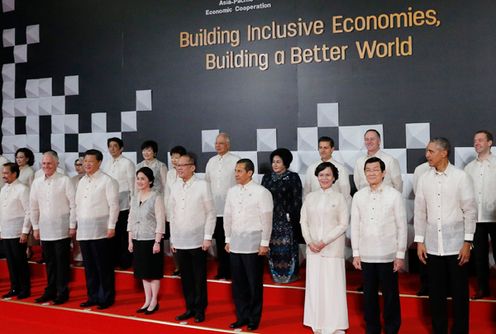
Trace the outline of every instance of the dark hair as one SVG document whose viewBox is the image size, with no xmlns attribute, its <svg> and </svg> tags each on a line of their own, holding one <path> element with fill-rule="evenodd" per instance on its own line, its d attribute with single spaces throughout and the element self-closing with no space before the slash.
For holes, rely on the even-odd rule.
<svg viewBox="0 0 496 334">
<path fill-rule="evenodd" d="M 370 164 L 378 162 L 380 164 L 381 172 L 384 172 L 385 170 L 385 165 L 384 161 L 377 157 L 371 157 L 366 160 L 364 166 L 364 171 L 368 163 L 369 164 Z"/>
<path fill-rule="evenodd" d="M 180 157 L 184 157 L 188 158 L 189 162 L 190 163 L 194 166 L 196 167 L 196 156 L 195 154 L 191 152 L 188 152 L 184 154 Z"/>
<path fill-rule="evenodd" d="M 333 147 L 334 149 L 335 142 L 334 144 L 334 140 L 331 137 L 327 136 L 321 136 L 318 140 L 319 145 L 322 142 L 329 142 L 332 149 Z"/>
<path fill-rule="evenodd" d="M 183 147 L 183 146 L 177 145 L 179 146 L 174 146 L 170 151 L 170 155 L 175 154 L 179 154 L 181 156 L 185 155 L 187 152 L 186 148 Z"/>
<path fill-rule="evenodd" d="M 123 148 L 124 147 L 124 143 L 123 140 L 117 137 L 111 137 L 113 138 L 108 138 L 107 141 L 107 147 L 109 146 L 111 142 L 116 142 L 118 144 L 119 148 Z"/>
<path fill-rule="evenodd" d="M 15 152 L 15 156 L 17 156 L 18 153 L 22 152 L 24 155 L 28 160 L 28 164 L 29 166 L 33 166 L 35 159 L 33 152 L 29 149 L 25 147 L 21 148 L 20 148 Z"/>
<path fill-rule="evenodd" d="M 279 148 L 275 150 L 270 154 L 270 161 L 272 162 L 274 157 L 277 156 L 279 156 L 283 162 L 284 166 L 288 169 L 290 165 L 293 160 L 293 156 L 291 152 L 288 149 L 284 148 Z"/>
<path fill-rule="evenodd" d="M 339 176 L 339 172 L 336 166 L 330 162 L 322 162 L 317 166 L 315 170 L 314 175 L 318 177 L 318 175 L 319 173 L 327 168 L 330 168 L 332 172 L 334 179 L 333 183 L 335 183 L 337 179 L 338 181 Z"/>
<path fill-rule="evenodd" d="M 18 165 L 16 163 L 10 162 L 8 162 L 2 165 L 5 167 L 8 167 L 11 173 L 15 173 L 16 174 L 16 178 L 18 178 L 20 174 L 20 170 Z"/>
<path fill-rule="evenodd" d="M 136 177 L 140 172 L 142 173 L 147 177 L 150 182 L 150 188 L 153 187 L 154 182 L 155 178 L 153 172 L 150 168 L 145 166 L 146 167 L 142 167 L 136 171 Z"/>
<path fill-rule="evenodd" d="M 429 143 L 434 143 L 440 147 L 442 148 L 440 149 L 447 151 L 447 155 L 449 158 L 451 147 L 451 145 L 448 139 L 444 137 L 435 137 L 430 140 Z"/>
<path fill-rule="evenodd" d="M 489 141 L 493 141 L 493 137 L 492 133 L 487 130 L 479 130 L 474 133 L 477 134 L 482 133 L 486 135 L 486 139 Z"/>
<path fill-rule="evenodd" d="M 154 153 L 157 154 L 158 152 L 158 146 L 157 142 L 156 142 L 152 140 L 146 140 L 148 141 L 144 141 L 141 146 L 141 150 L 143 150 L 147 148 L 151 148 Z"/>
<path fill-rule="evenodd" d="M 101 151 L 94 149 L 90 149 L 86 151 L 85 150 L 84 157 L 86 157 L 88 155 L 96 156 L 95 157 L 97 161 L 102 161 L 103 159 L 103 155 Z"/>
<path fill-rule="evenodd" d="M 77 158 L 74 162 L 74 166 L 75 165 L 79 163 L 81 158 Z"/>
<path fill-rule="evenodd" d="M 381 136 L 379 132 L 375 129 L 368 129 L 364 134 L 365 136 L 368 132 L 372 132 L 376 133 L 379 138 L 381 138 Z"/>
<path fill-rule="evenodd" d="M 254 174 L 254 166 L 253 162 L 249 159 L 245 158 L 238 160 L 236 164 L 243 164 L 244 166 L 244 168 L 247 172 L 252 171 Z"/>
</svg>

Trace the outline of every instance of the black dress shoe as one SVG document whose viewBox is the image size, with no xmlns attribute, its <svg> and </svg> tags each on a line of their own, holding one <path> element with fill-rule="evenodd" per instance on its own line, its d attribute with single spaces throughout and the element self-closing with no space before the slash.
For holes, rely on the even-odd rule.
<svg viewBox="0 0 496 334">
<path fill-rule="evenodd" d="M 43 295 L 35 299 L 35 303 L 41 303 L 39 304 L 44 303 L 50 301 L 53 299 L 55 299 L 51 296 L 47 295 L 43 294 Z"/>
<path fill-rule="evenodd" d="M 251 331 L 253 331 L 257 329 L 258 329 L 259 326 L 260 325 L 255 323 L 249 322 L 247 326 L 247 329 Z"/>
<path fill-rule="evenodd" d="M 475 300 L 482 299 L 486 297 L 489 297 L 490 295 L 489 291 L 482 290 L 478 290 L 471 298 L 471 300 Z"/>
<path fill-rule="evenodd" d="M 53 299 L 53 305 L 59 305 L 63 304 L 68 301 L 68 297 L 55 297 L 57 298 Z"/>
<path fill-rule="evenodd" d="M 20 300 L 28 298 L 31 296 L 30 292 L 22 292 L 17 295 L 17 299 Z"/>
<path fill-rule="evenodd" d="M 16 296 L 20 293 L 18 291 L 14 290 L 10 290 L 10 291 L 3 295 L 2 294 L 2 298 L 9 298 L 15 296 Z"/>
<path fill-rule="evenodd" d="M 172 276 L 181 276 L 181 274 L 179 270 L 175 270 L 172 274 Z"/>
<path fill-rule="evenodd" d="M 150 315 L 154 313 L 159 310 L 159 304 L 157 303 L 155 307 L 151 310 L 148 310 L 148 309 L 144 311 L 145 316 L 146 315 Z"/>
<path fill-rule="evenodd" d="M 90 300 L 87 300 L 87 301 L 80 303 L 80 307 L 89 307 L 97 305 L 98 304 Z"/>
<path fill-rule="evenodd" d="M 230 324 L 229 327 L 234 329 L 235 328 L 239 328 L 247 324 L 247 321 L 239 320 L 237 320 L 237 321 Z"/>
<path fill-rule="evenodd" d="M 189 310 L 184 313 L 175 317 L 175 319 L 179 321 L 186 320 L 193 317 L 194 315 L 195 314 L 191 311 Z"/>
<path fill-rule="evenodd" d="M 148 306 L 145 306 L 145 307 L 137 309 L 136 312 L 139 313 L 144 313 L 148 308 Z"/>
<path fill-rule="evenodd" d="M 195 315 L 194 320 L 195 323 L 200 323 L 204 321 L 205 320 L 205 316 L 204 313 L 199 313 Z"/>
<path fill-rule="evenodd" d="M 428 288 L 424 287 L 422 287 L 417 291 L 416 295 L 419 296 L 429 296 L 429 292 Z"/>
<path fill-rule="evenodd" d="M 98 310 L 104 310 L 108 308 L 114 304 L 112 303 L 101 303 L 103 304 L 99 304 L 97 307 Z"/>
</svg>

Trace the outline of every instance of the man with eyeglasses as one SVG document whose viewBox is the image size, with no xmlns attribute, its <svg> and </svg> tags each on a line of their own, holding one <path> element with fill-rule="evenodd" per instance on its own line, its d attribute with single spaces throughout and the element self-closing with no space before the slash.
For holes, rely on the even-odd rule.
<svg viewBox="0 0 496 334">
<path fill-rule="evenodd" d="M 207 306 L 206 254 L 211 245 L 215 226 L 215 208 L 213 199 L 208 182 L 198 179 L 194 174 L 196 167 L 195 157 L 188 153 L 179 158 L 176 168 L 177 174 L 181 180 L 176 181 L 171 189 L 169 203 L 170 239 L 172 252 L 176 252 L 181 272 L 181 283 L 186 306 L 186 311 L 182 314 L 177 316 L 176 320 L 182 321 L 194 317 L 194 322 L 199 323 L 205 321 L 205 310 Z"/>
</svg>

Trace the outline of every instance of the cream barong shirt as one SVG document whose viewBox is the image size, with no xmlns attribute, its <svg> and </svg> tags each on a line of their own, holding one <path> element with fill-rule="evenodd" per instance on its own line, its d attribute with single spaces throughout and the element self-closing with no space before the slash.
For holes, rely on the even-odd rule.
<svg viewBox="0 0 496 334">
<path fill-rule="evenodd" d="M 193 249 L 201 247 L 204 240 L 211 240 L 214 232 L 216 220 L 214 203 L 208 183 L 204 180 L 198 179 L 194 174 L 186 183 L 181 179 L 175 182 L 172 187 L 169 202 L 170 212 L 168 218 L 170 222 L 170 240 L 173 247 L 179 249 Z"/>
<path fill-rule="evenodd" d="M 4 239 L 10 239 L 19 238 L 23 234 L 28 234 L 31 229 L 31 223 L 29 217 L 29 188 L 18 180 L 16 180 L 10 184 L 5 183 L 0 192 L 0 236 Z"/>
<path fill-rule="evenodd" d="M 381 159 L 385 164 L 386 170 L 385 168 L 386 174 L 383 181 L 384 184 L 391 186 L 400 192 L 404 191 L 403 190 L 403 184 L 399 162 L 395 158 L 379 149 L 374 155 L 368 156 L 364 156 L 357 159 L 354 169 L 354 173 L 353 178 L 357 189 L 359 190 L 368 187 L 368 183 L 366 179 L 364 171 L 364 167 L 366 160 L 372 157 L 376 157 Z"/>
<path fill-rule="evenodd" d="M 223 155 L 217 155 L 209 159 L 206 166 L 205 175 L 205 180 L 210 183 L 210 187 L 212 192 L 215 204 L 217 217 L 222 217 L 224 210 L 227 193 L 230 188 L 236 185 L 235 174 L 235 169 L 237 161 L 241 158 L 236 155 L 229 152 Z"/>
<path fill-rule="evenodd" d="M 52 176 L 36 178 L 31 185 L 30 198 L 30 213 L 33 230 L 39 230 L 41 240 L 46 241 L 61 240 L 69 237 L 69 228 L 76 228 L 75 188 L 74 183 L 69 177 L 55 172 Z"/>
<path fill-rule="evenodd" d="M 119 198 L 118 185 L 117 181 L 98 169 L 92 176 L 86 175 L 81 178 L 77 187 L 76 196 L 77 240 L 94 240 L 106 238 L 108 229 L 114 229 L 118 218 L 119 210 Z"/>
<path fill-rule="evenodd" d="M 457 255 L 462 247 L 465 240 L 472 241 L 477 217 L 477 205 L 475 200 L 472 182 L 468 174 L 449 164 L 444 172 L 438 172 L 434 168 L 423 174 L 419 179 L 415 201 L 414 221 L 415 235 L 415 242 L 425 243 L 427 253 L 440 256 Z"/>
<path fill-rule="evenodd" d="M 361 261 L 372 263 L 385 263 L 394 261 L 396 259 L 404 259 L 407 243 L 407 223 L 405 207 L 401 193 L 389 185 L 382 183 L 376 190 L 372 190 L 369 186 L 358 191 L 353 197 L 351 213 L 351 237 L 353 257 L 360 257 Z"/>
<path fill-rule="evenodd" d="M 237 185 L 229 189 L 227 194 L 224 215 L 225 244 L 230 244 L 230 251 L 234 253 L 250 254 L 251 253 L 258 253 L 260 246 L 269 246 L 272 229 L 273 202 L 271 193 L 267 189 L 251 180 L 247 185 Z"/>
<path fill-rule="evenodd" d="M 484 160 L 475 159 L 466 166 L 464 170 L 471 178 L 473 183 L 476 201 L 478 208 L 478 213 L 477 222 L 496 222 L 496 157 L 491 154 L 489 158 Z"/>
<path fill-rule="evenodd" d="M 135 187 L 135 166 L 133 162 L 127 158 L 121 155 L 116 159 L 112 158 L 104 163 L 102 170 L 118 182 L 119 190 L 119 203 L 120 211 L 124 211 L 130 209 L 130 199 L 133 195 Z"/>
</svg>

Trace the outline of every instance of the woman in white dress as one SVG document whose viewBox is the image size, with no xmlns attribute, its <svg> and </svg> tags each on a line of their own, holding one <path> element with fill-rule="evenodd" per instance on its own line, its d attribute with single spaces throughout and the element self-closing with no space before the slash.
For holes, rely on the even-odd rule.
<svg viewBox="0 0 496 334">
<path fill-rule="evenodd" d="M 19 181 L 29 187 L 30 187 L 34 179 L 35 174 L 32 167 L 35 161 L 34 154 L 30 149 L 26 148 L 20 148 L 16 151 L 15 156 L 16 162 L 20 170 L 20 174 L 18 178 Z"/>
<path fill-rule="evenodd" d="M 307 245 L 306 284 L 304 315 L 304 325 L 311 327 L 314 333 L 324 334 L 343 333 L 348 327 L 348 318 L 346 294 L 346 282 L 344 254 L 345 250 L 345 234 L 349 221 L 349 213 L 347 204 L 343 195 L 332 189 L 332 185 L 338 178 L 338 170 L 331 162 L 322 162 L 315 170 L 321 189 L 308 194 L 302 206 L 300 222 L 303 236 Z"/>
</svg>

